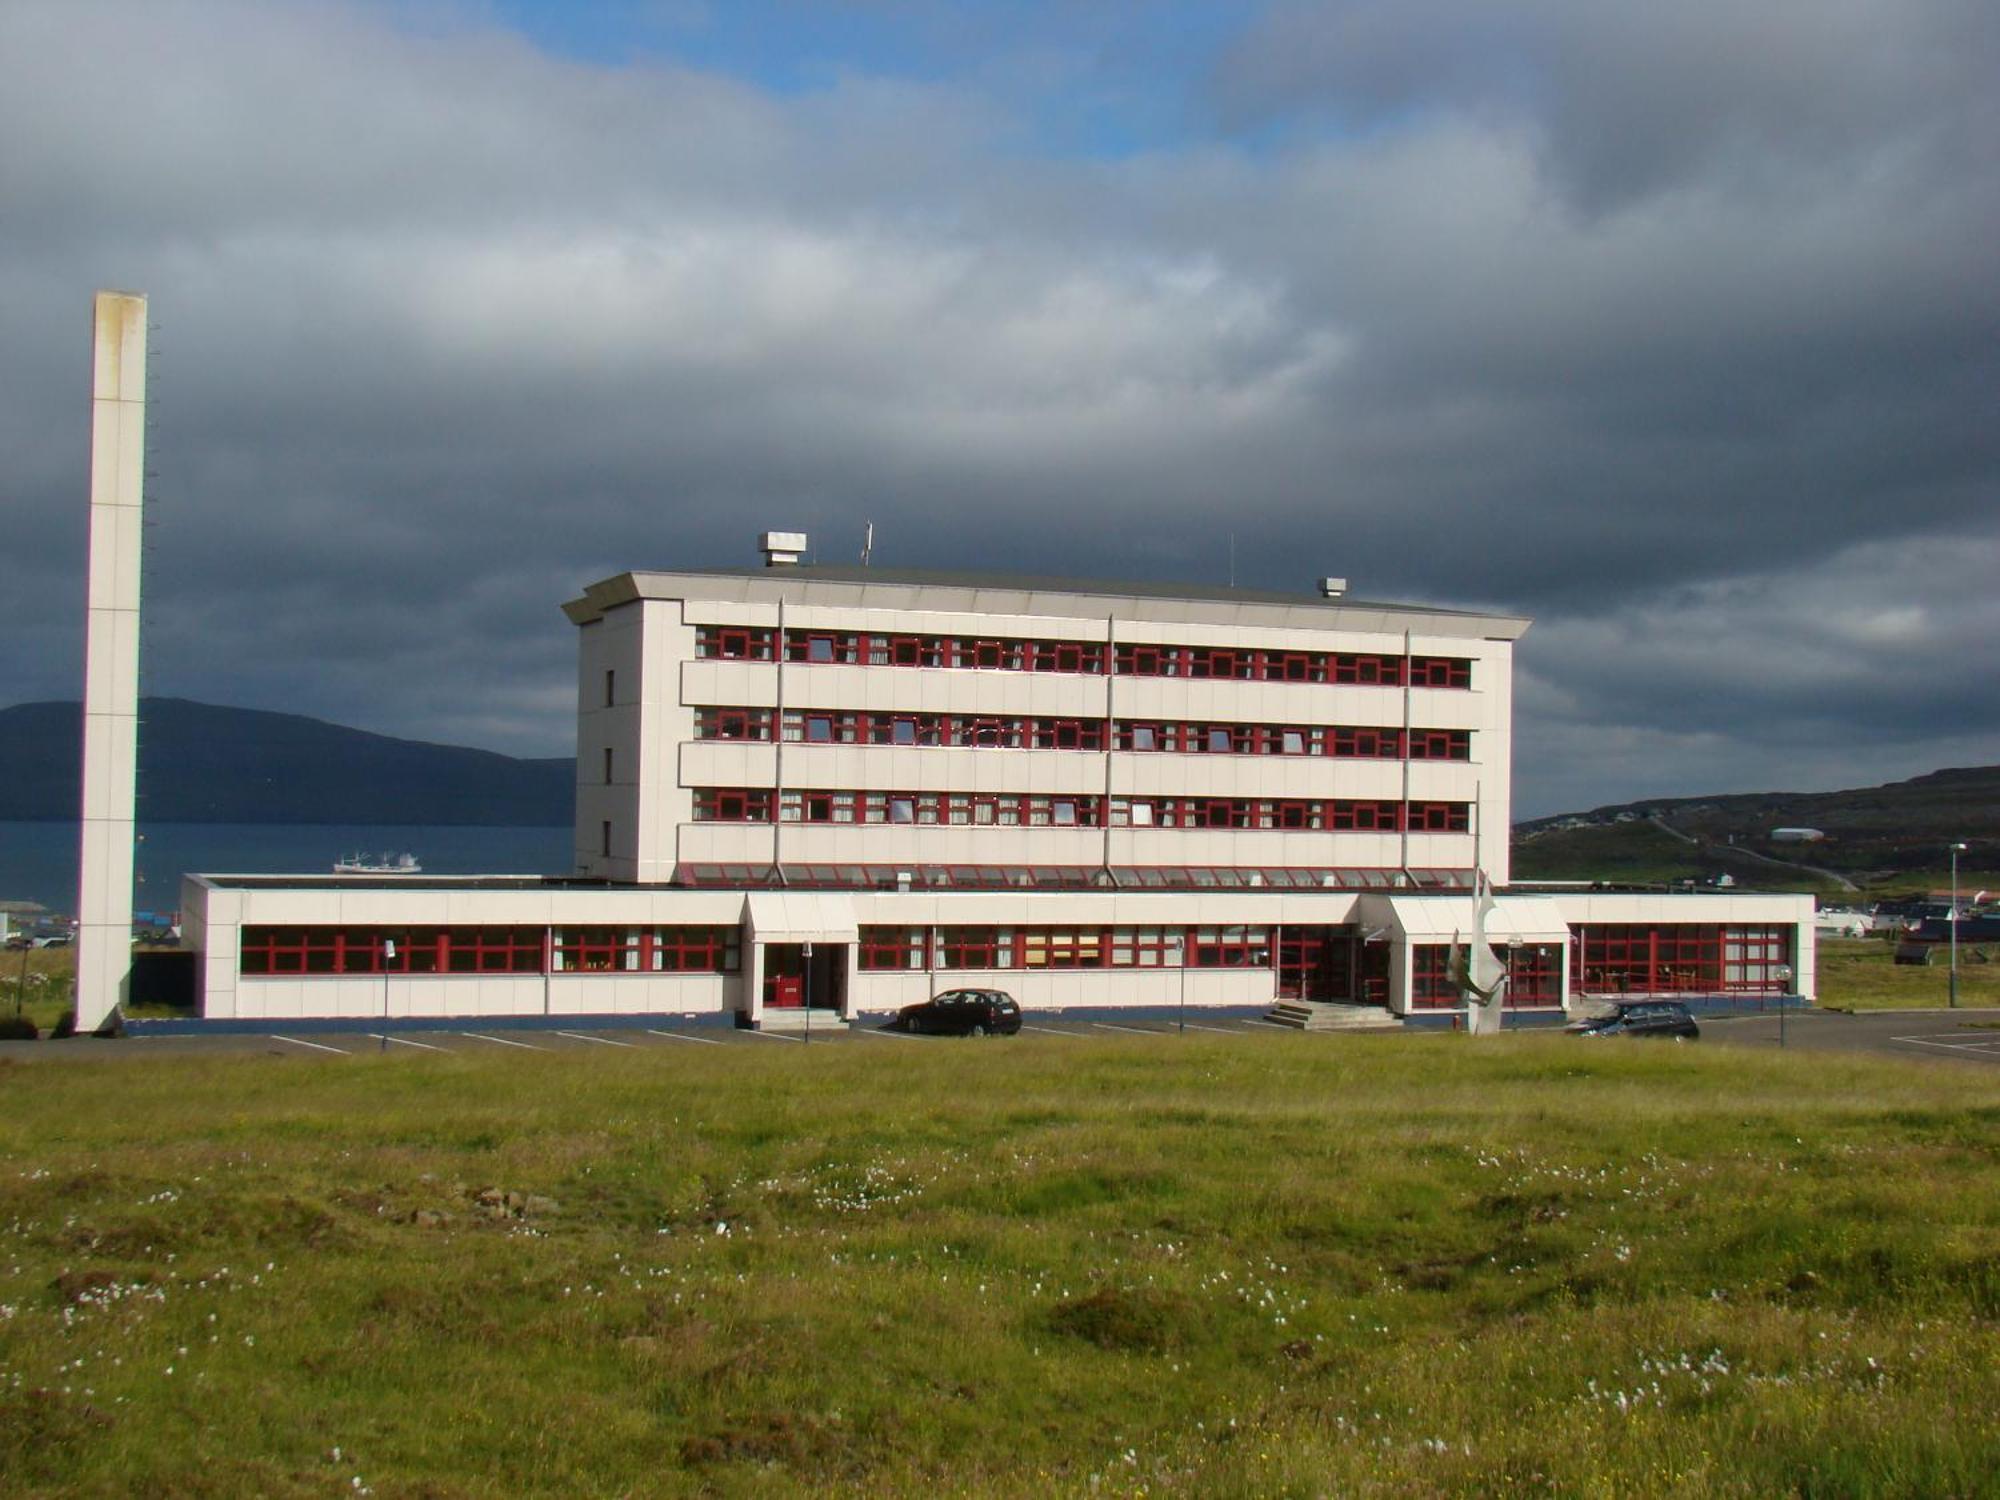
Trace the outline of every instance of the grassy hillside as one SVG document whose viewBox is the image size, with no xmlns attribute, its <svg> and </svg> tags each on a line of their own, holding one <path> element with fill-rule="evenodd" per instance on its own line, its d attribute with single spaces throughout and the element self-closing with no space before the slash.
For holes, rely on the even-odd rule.
<svg viewBox="0 0 2000 1500">
<path fill-rule="evenodd" d="M 0 1121 L 0 1489 L 35 1494 L 1321 1495 L 1975 1495 L 2000 1471 L 2000 1281 L 2000 1097 L 1986 1072 L 1712 1048 L 1581 1047 L 1564 1037 L 1316 1037 L 1285 1035 L 786 1047 L 452 1057 L 115 1062 L 0 1068 L 11 1106 Z"/>
<path fill-rule="evenodd" d="M 1831 793 L 1756 793 L 1629 803 L 1525 822 L 1514 829 L 1514 874 L 1523 879 L 1705 880 L 1725 871 L 1747 888 L 1840 891 L 1839 881 L 1765 862 L 1770 859 L 1832 871 L 1868 891 L 1885 895 L 1939 890 L 1948 884 L 1948 844 L 1966 842 L 1960 876 L 1965 889 L 2000 888 L 2000 766 L 1946 770 L 1884 786 Z M 1775 827 L 1816 827 L 1828 837 L 1813 844 L 1776 843 L 1769 835 Z"/>
</svg>

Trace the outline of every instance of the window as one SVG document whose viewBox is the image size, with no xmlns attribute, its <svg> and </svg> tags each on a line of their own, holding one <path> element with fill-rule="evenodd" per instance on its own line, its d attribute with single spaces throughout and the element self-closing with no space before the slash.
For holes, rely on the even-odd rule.
<svg viewBox="0 0 2000 1500">
<path fill-rule="evenodd" d="M 1103 932 L 1096 930 L 1048 929 L 1023 929 L 1019 935 L 1021 968 L 1095 968 L 1103 966 L 1105 945 Z"/>
<path fill-rule="evenodd" d="M 1400 831 L 1402 804 L 1388 801 L 1366 801 L 1340 800 L 1333 804 L 1332 828 L 1339 831 Z"/>
<path fill-rule="evenodd" d="M 1470 759 L 1470 733 L 1465 730 L 1420 729 L 1411 731 L 1408 757 L 1415 759 L 1464 761 Z"/>
<path fill-rule="evenodd" d="M 610 786 L 613 782 L 613 748 L 606 746 L 603 750 L 602 757 L 603 783 Z"/>
<path fill-rule="evenodd" d="M 696 652 L 697 658 L 770 661 L 773 656 L 773 639 L 770 630 L 737 627 L 705 625 L 697 628 Z"/>
<path fill-rule="evenodd" d="M 1352 727 L 1344 726 L 1335 728 L 1332 734 L 1334 756 L 1340 758 L 1398 758 L 1401 750 L 1401 733 L 1399 729 L 1384 727 Z"/>
<path fill-rule="evenodd" d="M 1127 927 L 1113 929 L 1111 933 L 1110 964 L 1114 967 L 1165 967 L 1177 961 L 1183 945 L 1179 930 L 1162 927 Z"/>
<path fill-rule="evenodd" d="M 1215 926 L 1194 928 L 1187 961 L 1190 967 L 1215 968 L 1269 967 L 1271 960 L 1270 928 L 1258 926 Z"/>
<path fill-rule="evenodd" d="M 1403 681 L 1403 659 L 1399 656 L 1389 656 L 1341 653 L 1334 658 L 1333 681 L 1343 684 L 1400 686 Z"/>
<path fill-rule="evenodd" d="M 556 972 L 605 972 L 638 970 L 642 945 L 637 929 L 603 926 L 558 928 L 553 946 L 553 967 Z"/>
<path fill-rule="evenodd" d="M 770 714 L 769 710 L 711 707 L 698 710 L 696 720 L 696 738 L 701 739 L 718 739 L 767 741 L 770 736 Z"/>
<path fill-rule="evenodd" d="M 612 851 L 612 824 L 610 820 L 602 820 L 601 825 L 601 840 L 600 851 L 601 857 L 610 858 Z"/>
<path fill-rule="evenodd" d="M 615 669 L 607 669 L 604 674 L 604 706 L 608 708 L 615 705 Z"/>
<path fill-rule="evenodd" d="M 483 927 L 445 929 L 444 945 L 448 971 L 455 973 L 539 973 L 542 969 L 543 928 L 535 927 Z"/>
<path fill-rule="evenodd" d="M 1460 802 L 1412 802 L 1408 808 L 1408 826 L 1414 831 L 1437 832 L 1469 832 L 1469 804 Z"/>
<path fill-rule="evenodd" d="M 1471 663 L 1469 659 L 1431 656 L 1412 656 L 1409 661 L 1410 681 L 1413 686 L 1456 689 L 1465 689 L 1471 687 Z"/>
<path fill-rule="evenodd" d="M 666 927 L 658 929 L 649 934 L 651 969 L 661 972 L 698 972 L 731 973 L 740 971 L 740 930 L 732 925 Z"/>
<path fill-rule="evenodd" d="M 980 926 L 939 928 L 939 962 L 941 968 L 975 970 L 1013 967 L 1013 932 L 1007 928 Z"/>
<path fill-rule="evenodd" d="M 721 788 L 697 788 L 694 795 L 695 821 L 752 822 L 769 822 L 771 818 L 771 793 L 769 789 Z"/>
<path fill-rule="evenodd" d="M 925 968 L 926 929 L 922 927 L 864 926 L 859 929 L 858 967 L 864 970 L 916 970 Z"/>
</svg>

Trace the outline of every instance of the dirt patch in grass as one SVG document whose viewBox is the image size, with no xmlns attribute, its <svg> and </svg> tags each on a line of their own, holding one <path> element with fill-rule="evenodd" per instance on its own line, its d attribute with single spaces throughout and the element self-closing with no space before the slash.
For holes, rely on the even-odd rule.
<svg viewBox="0 0 2000 1500">
<path fill-rule="evenodd" d="M 797 1468 L 813 1463 L 828 1449 L 828 1435 L 823 1424 L 810 1418 L 781 1411 L 750 1414 L 739 1422 L 684 1439 L 679 1450 L 682 1463 L 692 1468 L 743 1461 Z"/>
<path fill-rule="evenodd" d="M 1194 1303 L 1183 1295 L 1149 1288 L 1105 1287 L 1079 1298 L 1059 1302 L 1049 1313 L 1049 1325 L 1057 1332 L 1111 1351 L 1154 1353 L 1186 1345 L 1199 1330 L 1199 1319 Z"/>
</svg>

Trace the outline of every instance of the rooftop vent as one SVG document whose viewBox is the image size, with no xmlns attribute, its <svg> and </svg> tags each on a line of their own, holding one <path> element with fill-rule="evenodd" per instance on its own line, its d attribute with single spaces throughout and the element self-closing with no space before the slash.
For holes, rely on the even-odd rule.
<svg viewBox="0 0 2000 1500">
<path fill-rule="evenodd" d="M 1337 599 L 1345 595 L 1348 588 L 1348 580 L 1343 577 L 1322 577 L 1319 582 L 1319 591 L 1324 598 Z"/>
<path fill-rule="evenodd" d="M 806 533 L 781 531 L 767 531 L 761 535 L 760 548 L 764 552 L 766 567 L 796 566 L 808 547 L 808 538 Z"/>
</svg>

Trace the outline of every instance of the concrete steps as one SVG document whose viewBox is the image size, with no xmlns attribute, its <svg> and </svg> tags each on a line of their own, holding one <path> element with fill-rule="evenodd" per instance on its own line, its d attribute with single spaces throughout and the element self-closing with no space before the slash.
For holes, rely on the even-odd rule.
<svg viewBox="0 0 2000 1500">
<path fill-rule="evenodd" d="M 1264 1018 L 1271 1023 L 1311 1032 L 1396 1028 L 1400 1023 L 1386 1007 L 1361 1004 L 1288 1000 L 1279 1000 Z"/>
<path fill-rule="evenodd" d="M 793 1008 L 765 1008 L 757 1029 L 788 1034 L 804 1034 L 808 1029 L 815 1034 L 827 1034 L 847 1030 L 849 1023 L 835 1011 L 815 1008 L 810 1013 L 810 1022 L 808 1027 L 808 1013 L 803 1007 Z"/>
</svg>

